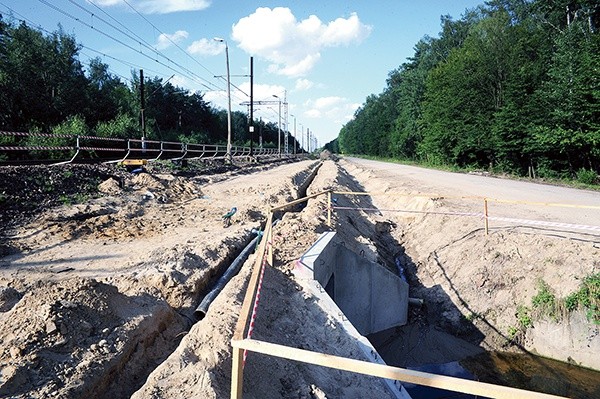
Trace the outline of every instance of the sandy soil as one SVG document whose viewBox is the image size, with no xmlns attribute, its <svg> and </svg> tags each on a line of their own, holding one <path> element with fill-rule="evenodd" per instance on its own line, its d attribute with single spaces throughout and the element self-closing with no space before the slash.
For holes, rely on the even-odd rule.
<svg viewBox="0 0 600 399">
<path fill-rule="evenodd" d="M 425 307 L 411 311 L 410 324 L 394 333 L 410 344 L 404 346 L 384 335 L 374 338 L 396 348 L 392 363 L 406 365 L 448 361 L 487 349 L 507 348 L 512 343 L 527 345 L 526 335 L 507 340 L 507 330 L 516 324 L 515 308 L 520 304 L 529 304 L 541 278 L 560 296 L 577 288 L 581 277 L 600 270 L 596 239 L 569 239 L 553 232 L 495 225 L 489 237 L 483 234 L 481 219 L 397 212 L 393 210 L 468 210 L 481 205 L 441 197 L 460 191 L 423 183 L 406 175 L 400 179 L 384 167 L 374 167 L 352 160 L 318 162 L 308 160 L 275 166 L 243 167 L 222 174 L 179 176 L 162 172 L 104 179 L 99 186 L 102 195 L 81 204 L 49 208 L 28 223 L 15 225 L 5 233 L 0 269 L 0 397 L 31 398 L 53 397 L 220 398 L 229 395 L 231 364 L 230 341 L 248 279 L 252 256 L 213 304 L 203 320 L 195 320 L 193 310 L 217 276 L 252 237 L 251 229 L 260 227 L 270 207 L 322 190 L 385 192 L 386 196 L 335 196 L 336 207 L 378 208 L 382 211 L 336 210 L 333 218 L 339 242 L 396 272 L 398 259 L 410 278 L 411 295 L 425 299 Z M 359 348 L 293 279 L 293 264 L 327 227 L 325 196 L 285 213 L 276 228 L 276 267 L 267 270 L 254 338 L 361 359 Z M 378 380 L 275 359 L 250 353 L 245 371 L 244 397 L 259 398 L 389 397 L 387 390 Z M 225 226 L 221 216 L 236 206 L 231 226 Z M 399 196 L 393 194 L 433 194 L 421 197 Z M 521 210 L 518 217 L 530 217 L 529 211 Z"/>
<path fill-rule="evenodd" d="M 519 305 L 532 308 L 532 297 L 537 294 L 540 281 L 545 282 L 559 299 L 579 289 L 583 277 L 600 272 L 600 235 L 545 227 L 529 227 L 519 224 L 490 222 L 490 235 L 485 235 L 481 218 L 443 214 L 454 212 L 483 212 L 481 199 L 459 197 L 486 196 L 509 200 L 597 205 L 600 193 L 487 177 L 450 173 L 357 159 L 341 161 L 341 166 L 358 180 L 366 191 L 380 194 L 372 196 L 373 202 L 396 227 L 391 233 L 400 250 L 396 255 L 409 274 L 412 295 L 424 298 L 437 327 L 488 349 L 514 349 L 514 345 L 532 349 L 559 360 L 573 362 L 600 369 L 600 339 L 597 325 L 584 321 L 582 337 L 577 344 L 567 334 L 553 337 L 565 344 L 550 351 L 533 343 L 528 333 L 521 331 L 513 337 L 509 330 L 519 327 L 517 312 Z M 599 210 L 531 206 L 520 204 L 493 204 L 489 214 L 514 218 L 533 219 L 600 226 Z M 404 364 L 412 360 L 406 349 L 396 351 L 394 362 Z M 424 332 L 434 330 L 429 323 L 421 322 L 420 330 L 424 340 L 428 339 Z M 559 331 L 567 322 L 562 321 L 552 328 Z"/>
</svg>

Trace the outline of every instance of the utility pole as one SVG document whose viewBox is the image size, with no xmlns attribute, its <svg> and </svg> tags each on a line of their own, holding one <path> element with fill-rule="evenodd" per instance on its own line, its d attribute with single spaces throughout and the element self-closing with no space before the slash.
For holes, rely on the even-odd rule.
<svg viewBox="0 0 600 399">
<path fill-rule="evenodd" d="M 145 123 L 145 116 L 144 112 L 145 108 L 144 85 L 144 76 L 143 71 L 144 70 L 140 69 L 140 93 L 141 115 L 141 119 L 142 141 L 142 149 L 146 150 L 145 149 L 146 130 Z"/>
<path fill-rule="evenodd" d="M 228 99 L 227 120 L 228 124 L 227 147 L 226 158 L 227 162 L 232 163 L 231 144 L 232 132 L 231 109 L 230 71 L 228 48 L 228 42 L 222 38 L 215 37 L 214 40 L 225 44 L 226 61 L 227 81 L 227 95 Z"/>
<path fill-rule="evenodd" d="M 253 57 L 250 57 L 250 110 L 249 115 L 250 121 L 249 125 L 250 145 L 250 157 L 254 156 L 253 155 L 253 137 L 254 133 L 253 112 Z"/>
</svg>

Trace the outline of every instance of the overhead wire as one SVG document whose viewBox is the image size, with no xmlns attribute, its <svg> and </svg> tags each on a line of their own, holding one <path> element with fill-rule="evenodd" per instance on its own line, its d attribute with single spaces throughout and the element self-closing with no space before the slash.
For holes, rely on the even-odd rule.
<svg viewBox="0 0 600 399">
<path fill-rule="evenodd" d="M 77 44 L 82 48 L 91 51 L 118 62 L 123 64 L 131 68 L 144 69 L 149 71 L 157 75 L 163 75 L 164 78 L 166 75 L 158 71 L 143 67 L 137 64 L 126 61 L 116 57 L 110 55 L 86 45 L 81 44 Z M 28 22 L 31 26 L 36 28 L 41 31 L 51 35 L 54 33 L 46 29 L 41 25 L 37 23 L 26 17 L 22 14 L 0 1 L 0 5 L 4 6 L 8 10 L 13 14 L 19 17 L 21 21 Z M 126 81 L 131 81 L 131 79 L 119 74 L 110 68 L 109 69 L 113 74 L 122 78 Z M 89 59 L 94 58 L 89 55 L 85 54 Z"/>
<path fill-rule="evenodd" d="M 103 35 L 125 47 L 137 53 L 182 76 L 198 83 L 210 91 L 214 92 L 222 98 L 227 98 L 225 92 L 227 88 L 222 88 L 208 81 L 180 64 L 175 62 L 151 46 L 148 42 L 132 31 L 106 12 L 102 10 L 106 15 L 130 32 L 131 34 L 125 32 L 113 24 L 98 16 L 91 11 L 71 0 L 67 0 L 87 13 L 96 18 L 140 45 L 153 52 L 185 71 L 177 70 L 161 61 L 150 56 L 142 51 L 135 48 L 116 37 L 101 30 L 75 16 L 59 7 L 52 4 L 45 0 L 37 0 L 43 4 L 87 27 Z M 82 47 L 133 68 L 144 69 L 159 75 L 163 74 L 145 67 L 123 60 L 87 46 L 80 44 Z M 0 2 L 6 9 L 19 16 L 39 29 L 49 34 L 53 33 L 45 29 L 39 24 L 35 23 L 5 4 Z M 250 96 L 234 84 L 230 83 L 237 91 L 233 91 L 233 96 L 238 98 L 241 102 L 247 99 L 239 96 L 238 92 L 247 97 Z M 124 0 L 130 8 L 131 8 L 155 29 L 163 34 L 165 34 L 140 13 L 130 4 Z M 207 71 L 211 71 L 198 62 L 167 36 L 164 36 L 188 56 Z M 118 75 L 126 80 L 131 81 L 121 75 Z M 92 3 L 97 8 L 99 7 Z"/>
<path fill-rule="evenodd" d="M 186 51 L 182 48 L 174 41 L 173 41 L 169 35 L 165 33 L 155 25 L 149 20 L 132 5 L 126 0 L 122 1 L 151 26 L 168 40 L 172 44 L 178 49 L 183 52 L 186 56 L 205 70 L 215 76 L 215 74 L 193 57 Z M 241 93 L 247 97 L 250 97 L 248 93 L 244 92 L 244 91 L 234 84 L 230 82 L 230 85 L 236 89 Z M 241 101 L 243 99 L 238 97 Z M 223 77 L 220 78 L 224 79 Z M 68 1 L 74 1 L 70 0 Z"/>
<path fill-rule="evenodd" d="M 175 62 L 161 52 L 144 39 L 128 28 L 123 24 L 113 17 L 107 12 L 92 2 L 91 4 L 97 8 L 110 18 L 121 26 L 126 30 L 131 33 L 131 35 L 127 33 L 100 17 L 95 16 L 100 20 L 117 31 L 126 36 L 130 39 L 138 42 L 138 44 L 142 45 L 146 48 L 152 51 L 166 60 L 176 65 L 192 75 L 197 77 L 202 80 L 208 84 L 212 84 L 207 80 L 201 77 L 194 72 L 179 64 Z M 67 0 L 71 3 L 82 10 L 88 13 L 93 17 L 96 15 L 90 11 L 73 0 Z M 219 86 L 212 85 L 216 88 Z M 132 35 L 136 37 L 132 37 Z"/>
<path fill-rule="evenodd" d="M 152 47 L 138 41 L 137 43 L 154 52 L 158 55 L 160 55 L 168 61 L 180 68 L 180 71 L 176 70 L 172 67 L 157 59 L 153 58 L 139 49 L 137 49 L 120 39 L 99 29 L 75 16 L 59 7 L 45 0 L 37 0 L 40 2 L 60 13 L 97 32 L 122 45 L 133 51 L 142 55 L 174 72 L 181 74 L 183 76 L 196 82 L 210 90 L 215 90 L 207 85 L 218 87 L 207 80 L 201 77 L 185 67 L 165 56 Z M 110 24 L 100 17 L 96 16 L 99 19 L 126 36 L 131 40 L 137 41 L 135 38 Z M 94 13 L 77 4 L 76 5 L 81 9 L 93 16 L 94 16 Z M 186 73 L 182 73 L 182 70 Z"/>
<path fill-rule="evenodd" d="M 166 34 L 163 32 L 142 14 L 126 0 L 121 0 L 143 19 L 155 29 L 167 38 L 174 46 L 180 50 L 193 61 L 209 73 L 214 76 L 215 74 L 189 54 L 188 52 L 183 49 L 174 41 Z"/>
</svg>

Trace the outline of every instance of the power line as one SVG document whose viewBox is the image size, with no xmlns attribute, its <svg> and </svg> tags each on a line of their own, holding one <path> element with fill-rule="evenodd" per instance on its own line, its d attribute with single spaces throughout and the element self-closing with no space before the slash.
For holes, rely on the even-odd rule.
<svg viewBox="0 0 600 399">
<path fill-rule="evenodd" d="M 151 26 L 157 31 L 161 34 L 172 44 L 181 51 L 189 58 L 205 70 L 210 73 L 214 76 L 214 73 L 198 61 L 182 48 L 165 33 L 155 25 L 149 20 L 132 5 L 126 0 L 122 0 L 128 6 Z M 249 97 L 249 95 L 237 86 L 230 83 L 233 88 L 237 89 L 241 93 L 247 97 Z"/>
<path fill-rule="evenodd" d="M 126 0 L 123 0 L 130 8 L 149 24 L 155 29 L 167 38 L 173 45 L 184 53 L 188 57 L 209 73 L 214 76 L 214 73 L 194 58 L 186 51 L 183 49 L 166 34 L 163 32 L 150 21 Z"/>
<path fill-rule="evenodd" d="M 66 11 L 43 0 L 38 0 L 42 3 L 60 13 L 105 36 L 131 50 L 134 51 L 174 72 L 178 73 L 187 78 L 200 84 L 210 91 L 214 92 L 221 97 L 226 98 L 225 90 L 211 83 L 200 77 L 201 80 L 205 81 L 214 87 L 209 87 L 194 77 L 181 72 L 158 60 L 151 57 L 142 51 L 137 49 L 117 38 L 109 34 L 98 29 Z M 127 66 L 139 69 L 143 69 L 159 75 L 163 74 L 148 68 L 123 60 L 79 43 L 81 47 L 121 63 Z M 55 33 L 49 31 L 39 24 L 37 24 L 4 3 L 0 2 L 6 9 L 19 16 L 25 21 L 29 22 L 33 26 L 37 27 L 38 29 L 51 35 Z M 99 19 L 126 36 L 130 39 L 136 41 L 130 36 L 103 19 L 96 16 Z M 185 68 L 176 63 L 169 58 L 163 55 L 167 60 L 187 71 L 190 71 Z M 87 12 L 93 17 L 94 13 L 76 4 L 75 5 Z M 235 85 L 231 85 L 241 93 L 248 96 L 245 92 Z M 234 94 L 239 100 L 243 101 L 247 99 Z M 148 48 L 152 51 L 160 55 L 160 53 L 152 48 Z M 191 71 L 192 75 L 199 76 Z M 124 79 L 130 81 L 130 79 Z"/>
<path fill-rule="evenodd" d="M 197 76 L 197 78 L 185 74 L 162 62 L 157 59 L 151 57 L 142 51 L 137 49 L 117 38 L 81 20 L 81 19 L 54 5 L 45 0 L 37 0 L 60 13 L 105 36 L 129 49 L 142 55 L 174 72 L 178 73 L 200 84 L 210 90 L 214 89 L 201 82 L 203 81 L 214 87 L 218 87 L 216 85 L 212 84 L 205 79 L 200 77 L 191 71 L 170 59 L 166 57 L 167 60 L 188 73 Z M 94 14 L 88 11 L 90 14 L 95 15 Z M 154 51 L 156 50 L 150 49 Z"/>
<path fill-rule="evenodd" d="M 89 50 L 96 53 L 113 60 L 121 63 L 131 68 L 143 69 L 151 72 L 157 75 L 167 76 L 162 73 L 145 67 L 143 67 L 138 65 L 118 58 L 105 53 L 88 46 L 82 44 L 78 44 L 84 49 Z M 33 27 L 37 28 L 37 29 L 50 35 L 55 33 L 46 29 L 41 25 L 36 23 L 22 14 L 13 9 L 2 2 L 0 2 L 1 6 L 2 5 L 13 14 L 18 16 L 22 21 L 27 22 Z M 113 71 L 113 75 L 114 74 L 122 78 L 127 81 L 131 81 L 131 79 L 123 76 Z M 90 55 L 86 55 L 91 59 Z"/>
<path fill-rule="evenodd" d="M 135 38 L 130 35 L 114 25 L 100 17 L 96 16 L 96 18 L 103 22 L 120 33 L 126 36 L 130 39 L 137 42 L 141 47 L 143 45 L 144 47 L 162 57 L 166 60 L 173 63 L 194 76 L 195 76 L 209 84 L 211 84 L 210 82 L 196 74 L 192 71 L 175 62 L 165 55 L 156 49 L 149 43 L 126 27 L 115 18 L 111 16 L 105 11 L 100 8 L 96 5 L 91 3 L 112 19 L 122 26 L 128 31 L 132 33 L 135 37 Z M 78 4 L 73 0 L 67 0 L 85 12 L 89 13 L 93 17 L 96 15 L 84 7 Z M 216 87 L 218 86 L 212 85 Z"/>
</svg>

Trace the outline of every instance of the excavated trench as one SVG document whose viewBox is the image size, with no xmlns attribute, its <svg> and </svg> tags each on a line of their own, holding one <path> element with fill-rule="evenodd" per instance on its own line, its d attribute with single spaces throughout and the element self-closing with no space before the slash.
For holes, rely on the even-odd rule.
<svg viewBox="0 0 600 399">
<path fill-rule="evenodd" d="M 135 336 L 130 338 L 128 343 L 118 357 L 113 358 L 103 369 L 95 380 L 88 382 L 80 397 L 102 398 L 115 397 L 129 397 L 143 385 L 150 373 L 154 370 L 172 353 L 176 350 L 182 338 L 194 323 L 201 323 L 208 309 L 199 310 L 198 306 L 205 297 L 210 293 L 214 300 L 220 294 L 211 292 L 220 282 L 223 288 L 225 284 L 220 280 L 234 260 L 239 260 L 242 264 L 249 254 L 242 254 L 244 250 L 253 240 L 256 236 L 256 229 L 241 237 L 234 242 L 230 242 L 228 246 L 229 251 L 204 279 L 194 284 L 195 290 L 186 294 L 194 299 L 194 306 L 184 309 L 176 309 L 160 301 L 165 306 L 158 312 L 151 314 L 149 318 L 139 325 Z M 308 188 L 314 179 L 322 163 L 316 162 L 305 171 L 293 177 L 293 183 L 298 186 L 295 200 L 304 197 Z M 264 225 L 260 225 L 260 231 L 264 230 Z M 294 211 L 301 211 L 297 206 Z"/>
</svg>

